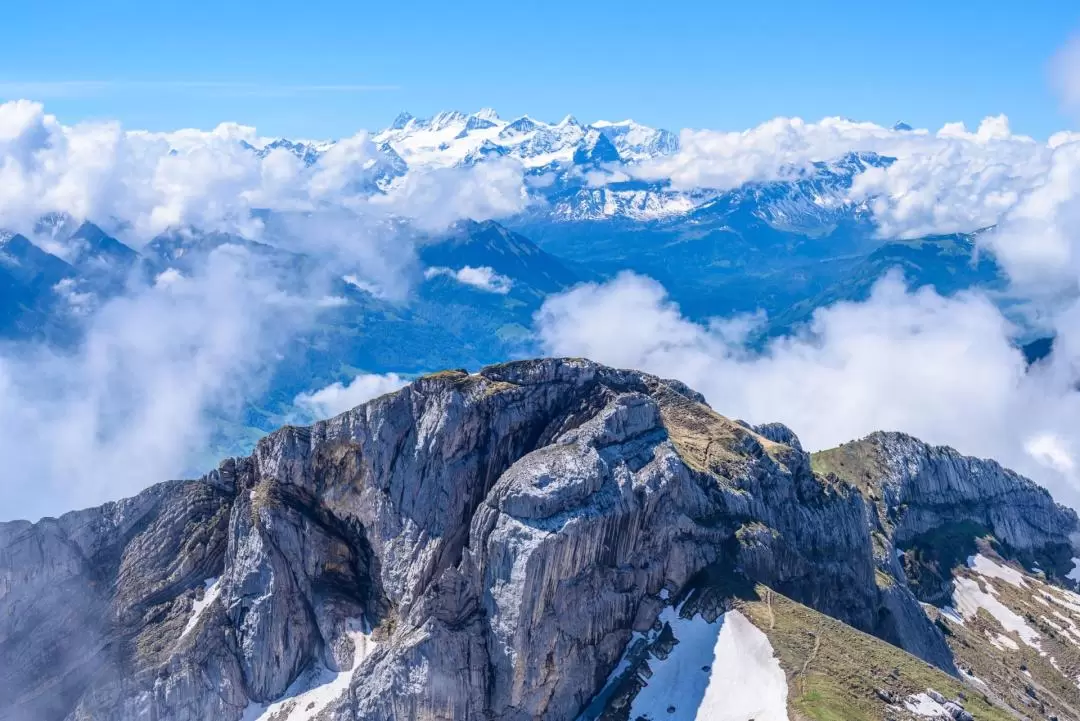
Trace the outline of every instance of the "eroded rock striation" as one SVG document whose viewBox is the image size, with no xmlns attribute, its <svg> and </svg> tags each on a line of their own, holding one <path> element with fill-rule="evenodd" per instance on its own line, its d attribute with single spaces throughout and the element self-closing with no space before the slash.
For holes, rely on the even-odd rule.
<svg viewBox="0 0 1080 721">
<path fill-rule="evenodd" d="M 283 427 L 260 442 L 251 457 L 227 460 L 200 480 L 162 483 L 129 500 L 38 522 L 0 523 L 0 719 L 234 721 L 302 710 L 306 719 L 575 719 L 602 689 L 635 632 L 649 630 L 670 601 L 717 574 L 753 580 L 955 673 L 950 650 L 916 598 L 927 584 L 909 583 L 901 551 L 939 529 L 969 523 L 992 530 L 1007 547 L 1039 559 L 1062 559 L 1078 520 L 1035 485 L 1002 469 L 892 433 L 873 436 L 844 460 L 810 458 L 791 431 L 777 423 L 756 428 L 721 417 L 681 383 L 574 359 L 548 359 L 436 374 L 310 428 Z M 303 694 L 316 681 L 335 693 Z"/>
</svg>

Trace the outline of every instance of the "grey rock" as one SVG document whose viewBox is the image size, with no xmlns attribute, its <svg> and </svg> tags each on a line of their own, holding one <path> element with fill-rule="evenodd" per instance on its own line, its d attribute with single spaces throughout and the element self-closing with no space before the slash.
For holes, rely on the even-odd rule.
<svg viewBox="0 0 1080 721">
<path fill-rule="evenodd" d="M 759 582 L 954 672 L 947 646 L 908 587 L 894 549 L 939 523 L 972 517 L 993 527 L 1005 542 L 1034 553 L 1059 546 L 1078 524 L 1016 475 L 892 434 L 874 440 L 877 492 L 815 472 L 792 431 L 777 423 L 751 427 L 721 417 L 681 383 L 574 359 L 545 359 L 427 376 L 399 391 L 307 428 L 286 427 L 262 440 L 249 458 L 230 459 L 198 481 L 164 483 L 126 501 L 39 522 L 0 523 L 0 720 L 237 721 L 250 709 L 302 693 L 306 678 L 344 677 L 348 685 L 318 713 L 319 719 L 570 719 L 589 705 L 625 652 L 633 633 L 651 628 L 665 606 L 688 593 L 708 618 L 724 612 L 723 581 Z M 1002 506 L 1023 487 L 1022 510 L 1043 516 L 1022 520 Z"/>
</svg>

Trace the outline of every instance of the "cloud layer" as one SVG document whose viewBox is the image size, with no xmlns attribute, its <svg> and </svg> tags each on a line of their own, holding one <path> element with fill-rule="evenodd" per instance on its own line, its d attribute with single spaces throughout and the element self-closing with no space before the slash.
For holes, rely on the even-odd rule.
<svg viewBox="0 0 1080 721">
<path fill-rule="evenodd" d="M 812 447 L 826 447 L 880 428 L 897 429 L 1014 465 L 1074 501 L 1080 438 L 1080 402 L 1075 387 L 1080 361 L 1080 312 L 1073 303 L 1080 273 L 1076 231 L 1080 201 L 1080 135 L 1060 133 L 1045 143 L 1012 133 L 1004 116 L 984 120 L 975 131 L 949 124 L 937 131 L 895 130 L 831 117 L 815 123 L 783 117 L 739 133 L 684 130 L 679 153 L 607 173 L 598 184 L 625 177 L 668 178 L 676 189 L 731 188 L 747 182 L 798 178 L 820 161 L 868 151 L 897 159 L 886 167 L 870 167 L 854 177 L 850 187 L 817 202 L 862 204 L 885 236 L 913 236 L 997 226 L 979 238 L 1009 273 L 1015 293 L 1030 302 L 1059 337 L 1050 361 L 1028 371 L 1012 340 L 1016 331 L 988 299 L 975 293 L 948 298 L 906 288 L 898 277 L 882 281 L 866 304 L 838 304 L 818 312 L 809 328 L 752 353 L 745 337 L 763 318 L 748 316 L 697 324 L 685 319 L 656 282 L 632 274 L 551 297 L 536 318 L 536 331 L 547 353 L 577 355 L 677 377 L 700 389 L 721 412 L 755 421 L 783 420 Z M 225 123 L 210 131 L 142 132 L 107 123 L 62 124 L 34 102 L 0 104 L 0 226 L 28 231 L 44 212 L 59 211 L 113 225 L 135 246 L 167 228 L 190 226 L 239 232 L 318 259 L 319 272 L 394 301 L 406 301 L 419 264 L 401 218 L 422 232 L 435 230 L 466 216 L 478 219 L 515 214 L 530 202 L 520 164 L 510 159 L 406 174 L 374 191 L 389 159 L 365 133 L 336 142 L 312 165 L 283 147 L 256 154 L 267 142 L 252 128 Z M 36 345 L 0 351 L 0 453 L 13 460 L 0 489 L 0 505 L 32 517 L 117 497 L 200 464 L 208 427 L 256 394 L 279 352 L 328 305 L 344 302 L 317 284 L 302 291 L 238 247 L 225 247 L 192 272 L 171 271 L 97 308 L 75 286 L 58 288 L 76 309 L 86 306 L 87 340 L 64 356 Z M 313 417 L 331 415 L 404 383 L 393 375 L 365 375 L 296 397 L 297 408 Z M 484 266 L 428 270 L 491 293 L 506 293 L 512 281 Z M 252 219 L 257 208 L 277 210 L 270 220 Z"/>
<path fill-rule="evenodd" d="M 633 170 L 637 175 L 650 178 L 670 178 L 674 187 L 728 189 L 747 183 L 792 179 L 812 170 L 813 163 L 832 160 L 854 152 L 880 154 L 897 160 L 886 168 L 873 167 L 856 176 L 849 192 L 839 200 L 868 203 L 883 236 L 906 237 L 972 230 L 996 224 L 1021 196 L 1046 180 L 1057 145 L 1075 142 L 1069 135 L 1060 135 L 1045 143 L 1012 133 L 1005 116 L 987 117 L 973 133 L 961 123 L 950 123 L 935 132 L 924 130 L 896 130 L 869 123 L 834 117 L 811 123 L 798 118 L 777 118 L 745 131 L 683 130 L 679 153 L 651 161 Z"/>
<path fill-rule="evenodd" d="M 322 419 L 334 416 L 377 397 L 394 391 L 406 385 L 408 381 L 394 372 L 386 374 L 361 374 L 354 377 L 347 385 L 337 382 L 315 391 L 298 395 L 295 400 L 296 406 L 314 419 Z"/>
<path fill-rule="evenodd" d="M 0 359 L 0 455 L 6 460 L 0 488 L 0 509 L 26 517 L 53 514 L 123 496 L 186 471 L 206 470 L 203 456 L 216 418 L 232 416 L 247 399 L 258 392 L 280 347 L 318 311 L 314 305 L 279 288 L 274 273 L 241 247 L 226 245 L 213 252 L 197 274 L 186 276 L 171 270 L 129 295 L 109 301 L 88 322 L 85 342 L 68 355 L 36 345 L 8 348 Z"/>
<path fill-rule="evenodd" d="M 0 105 L 0 226 L 27 232 L 45 212 L 61 211 L 106 225 L 115 222 L 127 241 L 137 245 L 169 227 L 192 225 L 206 229 L 234 230 L 258 237 L 260 226 L 250 218 L 252 208 L 299 212 L 347 209 L 358 214 L 405 217 L 430 230 L 463 218 L 490 218 L 518 211 L 526 203 L 522 167 L 510 159 L 476 167 L 408 174 L 384 193 L 373 193 L 373 186 L 390 161 L 364 132 L 330 145 L 316 163 L 309 165 L 284 147 L 257 154 L 251 148 L 265 146 L 267 139 L 259 137 L 254 128 L 224 122 L 212 131 L 183 130 L 170 133 L 127 131 L 115 123 L 86 123 L 64 126 L 38 103 L 22 100 Z"/>
<path fill-rule="evenodd" d="M 1080 498 L 1076 466 L 1080 443 L 1080 395 L 1075 386 L 1080 349 L 1074 334 L 1062 339 L 1050 362 L 1026 371 L 1024 358 L 1011 341 L 1013 328 L 989 300 L 974 292 L 944 299 L 928 288 L 910 291 L 897 274 L 882 279 L 866 303 L 840 303 L 818 311 L 809 327 L 798 334 L 773 341 L 761 353 L 748 351 L 742 342 L 753 318 L 735 318 L 703 325 L 686 320 L 658 282 L 625 272 L 610 283 L 585 285 L 548 300 L 536 317 L 536 328 L 547 353 L 584 356 L 613 365 L 636 368 L 681 379 L 704 394 L 717 411 L 757 423 L 779 420 L 793 427 L 809 449 L 827 448 L 876 430 L 900 430 L 934 443 L 953 445 L 964 452 L 994 458 L 1047 484 L 1061 500 L 1076 505 Z"/>
</svg>

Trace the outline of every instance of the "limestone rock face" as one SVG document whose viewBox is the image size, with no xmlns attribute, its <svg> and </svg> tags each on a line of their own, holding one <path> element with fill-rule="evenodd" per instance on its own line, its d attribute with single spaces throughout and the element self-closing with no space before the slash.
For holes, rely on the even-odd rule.
<svg viewBox="0 0 1080 721">
<path fill-rule="evenodd" d="M 1078 522 L 1040 489 L 1006 470 L 891 433 L 873 439 L 872 479 L 819 470 L 790 430 L 776 423 L 752 428 L 720 416 L 684 384 L 580 360 L 548 359 L 436 374 L 310 428 L 286 427 L 262 440 L 249 458 L 230 459 L 200 480 L 164 483 L 126 501 L 43 521 L 0 524 L 0 720 L 249 720 L 285 707 L 319 719 L 574 719 L 604 685 L 635 631 L 647 631 L 671 600 L 715 576 L 753 580 L 953 671 L 951 653 L 909 586 L 895 550 L 941 525 L 965 520 L 990 527 L 1006 545 L 1026 553 L 1060 555 Z"/>
</svg>

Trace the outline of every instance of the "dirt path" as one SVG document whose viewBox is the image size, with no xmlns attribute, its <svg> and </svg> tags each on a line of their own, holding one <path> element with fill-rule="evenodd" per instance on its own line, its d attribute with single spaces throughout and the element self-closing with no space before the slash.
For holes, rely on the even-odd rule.
<svg viewBox="0 0 1080 721">
<path fill-rule="evenodd" d="M 805 660 L 800 671 L 796 676 L 798 680 L 798 686 L 800 695 L 805 694 L 805 676 L 810 665 L 816 658 L 820 648 L 821 641 L 820 636 L 812 631 L 807 632 L 814 637 L 814 644 L 812 650 Z"/>
</svg>

